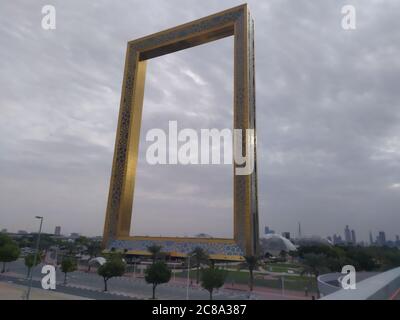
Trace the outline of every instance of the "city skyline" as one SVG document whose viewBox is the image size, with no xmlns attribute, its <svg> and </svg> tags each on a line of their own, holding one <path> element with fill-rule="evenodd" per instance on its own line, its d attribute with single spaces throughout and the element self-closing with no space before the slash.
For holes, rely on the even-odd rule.
<svg viewBox="0 0 400 320">
<path fill-rule="evenodd" d="M 352 238 L 348 241 L 346 241 L 346 226 L 342 232 L 338 231 L 331 234 L 324 234 L 312 233 L 308 234 L 302 232 L 301 237 L 296 231 L 279 230 L 271 229 L 271 226 L 265 225 L 260 227 L 260 238 L 261 238 L 268 234 L 280 234 L 285 237 L 289 234 L 291 239 L 307 238 L 308 237 L 317 236 L 331 240 L 335 245 L 335 236 L 339 237 L 339 242 L 347 243 L 354 243 Z M 350 232 L 356 232 L 357 236 L 355 243 L 358 244 L 362 243 L 367 245 L 379 243 L 379 236 L 383 233 L 386 241 L 391 241 L 396 242 L 400 236 L 400 231 L 391 235 L 384 230 L 378 228 L 374 230 L 370 229 L 367 233 L 366 237 L 361 236 L 359 240 L 359 235 L 356 229 L 351 229 Z M 75 231 L 61 232 L 63 230 L 62 226 L 56 225 L 51 233 L 51 227 L 47 227 L 50 231 L 45 230 L 44 233 L 64 236 L 77 235 L 92 237 L 102 237 L 101 233 L 97 234 L 87 234 Z M 37 232 L 33 226 L 32 229 L 14 229 L 16 230 L 9 229 L 3 226 L 0 226 L 0 232 L 14 233 L 18 234 L 33 233 Z M 194 236 L 207 235 L 207 237 L 212 236 L 205 233 L 196 234 L 187 236 Z M 365 232 L 360 232 L 362 236 Z M 352 237 L 351 233 L 349 237 Z"/>
</svg>

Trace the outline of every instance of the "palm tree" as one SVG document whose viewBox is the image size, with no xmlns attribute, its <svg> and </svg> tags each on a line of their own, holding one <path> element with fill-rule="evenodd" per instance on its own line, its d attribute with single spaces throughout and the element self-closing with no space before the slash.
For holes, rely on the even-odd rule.
<svg viewBox="0 0 400 320">
<path fill-rule="evenodd" d="M 319 300 L 320 296 L 320 292 L 319 291 L 317 279 L 319 275 L 323 272 L 328 272 L 329 268 L 326 266 L 327 258 L 324 254 L 307 253 L 309 254 L 304 254 L 302 261 L 303 267 L 303 269 L 301 273 L 302 275 L 307 274 L 311 274 L 315 276 L 315 279 L 317 283 L 317 297 Z"/>
<path fill-rule="evenodd" d="M 207 253 L 200 247 L 196 247 L 190 254 L 193 260 L 194 260 L 193 264 L 196 268 L 196 284 L 198 284 L 200 279 L 200 270 L 201 264 L 209 264 L 209 257 Z"/>
<path fill-rule="evenodd" d="M 153 245 L 147 247 L 147 249 L 150 253 L 152 258 L 153 264 L 155 263 L 157 259 L 160 256 L 161 252 L 161 248 L 163 247 L 155 244 L 151 244 Z"/>
<path fill-rule="evenodd" d="M 240 265 L 241 268 L 247 268 L 249 271 L 249 288 L 251 292 L 253 290 L 254 280 L 254 270 L 258 269 L 258 268 L 260 265 L 260 256 L 250 255 L 248 256 L 244 256 L 245 262 Z"/>
</svg>

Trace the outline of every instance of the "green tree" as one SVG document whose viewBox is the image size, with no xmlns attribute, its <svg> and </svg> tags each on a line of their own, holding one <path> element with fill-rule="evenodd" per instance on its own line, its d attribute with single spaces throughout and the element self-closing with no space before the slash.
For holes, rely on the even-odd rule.
<svg viewBox="0 0 400 320">
<path fill-rule="evenodd" d="M 327 258 L 324 254 L 306 253 L 308 254 L 304 254 L 302 262 L 303 266 L 303 269 L 301 273 L 302 274 L 308 273 L 314 275 L 315 277 L 316 282 L 319 275 L 324 272 L 328 272 L 330 270 L 327 266 Z M 317 284 L 317 297 L 320 298 L 320 293 L 318 287 L 318 282 Z"/>
<path fill-rule="evenodd" d="M 24 257 L 25 266 L 27 267 L 27 279 L 30 275 L 31 269 L 37 265 L 41 263 L 41 254 L 39 253 L 37 254 L 30 254 Z M 36 259 L 35 261 L 35 257 L 36 255 Z"/>
<path fill-rule="evenodd" d="M 61 270 L 64 274 L 64 284 L 67 284 L 67 273 L 73 272 L 77 269 L 77 265 L 76 260 L 71 257 L 65 256 L 64 256 L 61 263 Z"/>
<path fill-rule="evenodd" d="M 196 247 L 191 253 L 191 259 L 193 259 L 193 264 L 196 268 L 196 282 L 198 285 L 200 278 L 200 270 L 201 264 L 209 264 L 209 257 L 207 253 L 200 247 Z"/>
<path fill-rule="evenodd" d="M 87 237 L 83 236 L 79 236 L 79 237 L 74 240 L 76 241 L 74 241 L 76 245 L 81 246 L 86 246 L 88 245 L 90 241 Z"/>
<path fill-rule="evenodd" d="M 346 263 L 354 265 L 357 271 L 371 271 L 377 268 L 377 265 L 375 261 L 373 256 L 366 250 L 368 248 L 356 247 L 349 247 L 346 251 L 346 255 L 348 259 L 351 259 L 353 263 Z"/>
<path fill-rule="evenodd" d="M 249 287 L 250 291 L 253 291 L 254 281 L 254 270 L 258 269 L 258 268 L 260 265 L 260 256 L 250 255 L 248 256 L 244 256 L 245 261 L 240 265 L 240 268 L 247 268 L 249 271 Z"/>
<path fill-rule="evenodd" d="M 300 258 L 303 258 L 305 254 L 313 253 L 314 254 L 322 254 L 327 257 L 336 259 L 340 257 L 345 255 L 344 249 L 340 247 L 336 247 L 323 244 L 315 244 L 317 245 L 304 246 L 300 246 L 298 249 L 298 254 Z"/>
<path fill-rule="evenodd" d="M 58 244 L 59 240 L 56 240 L 52 238 L 53 236 L 49 234 L 41 233 L 40 238 L 40 244 L 39 249 L 42 251 L 49 249 L 50 247 Z M 33 247 L 36 245 L 38 237 L 38 233 L 35 233 L 30 235 L 31 237 L 31 244 L 27 246 L 32 247 Z M 22 247 L 21 244 L 20 242 L 20 247 Z"/>
<path fill-rule="evenodd" d="M 208 268 L 202 270 L 201 280 L 201 284 L 203 288 L 210 292 L 209 293 L 210 300 L 212 300 L 212 296 L 214 289 L 217 289 L 223 286 L 224 283 L 227 275 L 227 271 L 221 270 L 217 268 Z"/>
<path fill-rule="evenodd" d="M 155 299 L 155 293 L 156 287 L 160 284 L 169 282 L 171 277 L 171 270 L 167 267 L 166 263 L 162 261 L 157 261 L 159 262 L 155 262 L 146 269 L 145 274 L 145 281 L 150 284 L 152 284 L 152 299 Z"/>
<path fill-rule="evenodd" d="M 103 265 L 98 268 L 97 273 L 101 276 L 103 277 L 104 283 L 104 291 L 108 290 L 107 284 L 109 279 L 116 277 L 122 276 L 125 273 L 126 265 L 122 258 L 119 254 L 112 254 Z"/>
<path fill-rule="evenodd" d="M 150 252 L 153 263 L 153 265 L 161 254 L 161 252 L 162 246 L 156 245 L 157 244 L 152 244 L 152 245 L 147 247 L 147 250 Z"/>
<path fill-rule="evenodd" d="M 77 252 L 77 246 L 76 248 L 75 242 L 69 241 L 63 241 L 62 244 L 62 249 L 64 249 L 67 254 L 73 256 L 71 255 L 75 255 Z"/>
<path fill-rule="evenodd" d="M 3 265 L 1 273 L 5 273 L 5 267 L 7 262 L 11 262 L 17 260 L 20 254 L 20 250 L 18 244 L 14 241 L 8 236 L 4 234 L 0 234 L 0 262 L 3 262 Z"/>
</svg>

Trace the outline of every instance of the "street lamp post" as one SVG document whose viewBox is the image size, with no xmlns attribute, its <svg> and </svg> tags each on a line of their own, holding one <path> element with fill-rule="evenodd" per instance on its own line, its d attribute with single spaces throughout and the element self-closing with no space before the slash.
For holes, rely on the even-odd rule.
<svg viewBox="0 0 400 320">
<path fill-rule="evenodd" d="M 191 256 L 189 253 L 188 256 L 188 266 L 187 281 L 187 285 L 186 300 L 189 300 L 189 289 L 190 273 L 190 260 Z M 195 253 L 194 254 L 191 255 L 193 256 L 194 256 L 197 254 Z"/>
<path fill-rule="evenodd" d="M 29 300 L 30 296 L 31 289 L 32 285 L 33 273 L 33 269 L 36 265 L 37 258 L 39 251 L 40 238 L 42 227 L 43 221 L 43 217 L 39 216 L 37 216 L 34 218 L 40 219 L 40 225 L 37 240 L 36 244 L 36 248 L 33 262 L 33 266 L 30 274 L 29 285 L 28 290 L 26 295 L 26 299 Z"/>
</svg>

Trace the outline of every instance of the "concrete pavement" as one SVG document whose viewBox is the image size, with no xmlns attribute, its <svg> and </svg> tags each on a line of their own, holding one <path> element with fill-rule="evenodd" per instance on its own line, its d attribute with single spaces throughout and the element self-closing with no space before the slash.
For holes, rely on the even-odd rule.
<svg viewBox="0 0 400 320">
<path fill-rule="evenodd" d="M 13 283 L 9 282 L 0 282 L 0 300 L 22 300 L 25 295 L 27 291 L 27 286 Z M 32 288 L 30 295 L 30 300 L 86 300 L 86 298 L 79 296 L 45 290 L 36 288 Z"/>
</svg>

